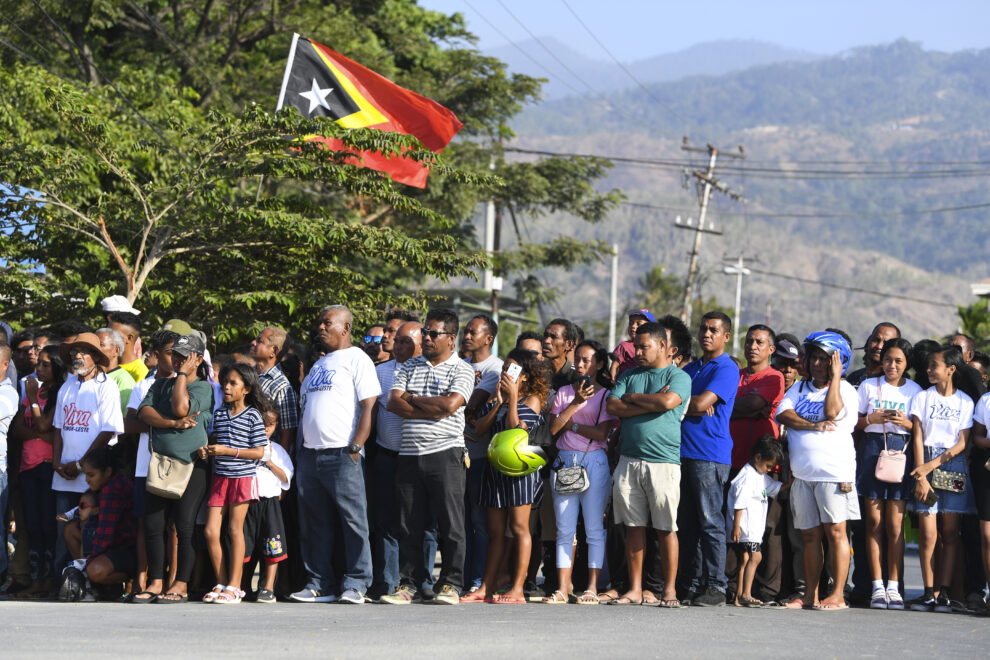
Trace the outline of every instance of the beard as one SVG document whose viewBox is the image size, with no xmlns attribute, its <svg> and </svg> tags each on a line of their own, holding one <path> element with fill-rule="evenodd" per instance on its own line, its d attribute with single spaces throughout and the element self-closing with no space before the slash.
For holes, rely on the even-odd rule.
<svg viewBox="0 0 990 660">
<path fill-rule="evenodd" d="M 77 359 L 72 361 L 72 373 L 78 376 L 84 376 L 90 372 L 91 368 L 87 367 L 85 361 Z"/>
</svg>

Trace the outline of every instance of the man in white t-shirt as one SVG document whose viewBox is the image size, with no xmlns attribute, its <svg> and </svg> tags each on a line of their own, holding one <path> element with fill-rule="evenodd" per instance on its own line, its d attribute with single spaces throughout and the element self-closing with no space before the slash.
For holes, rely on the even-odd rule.
<svg viewBox="0 0 990 660">
<path fill-rule="evenodd" d="M 308 584 L 289 598 L 301 602 L 335 602 L 361 605 L 372 580 L 372 568 L 363 462 L 364 447 L 372 427 L 374 405 L 381 391 L 372 362 L 366 353 L 351 344 L 352 314 L 344 305 L 331 305 L 321 313 L 318 328 L 320 339 L 328 353 L 313 366 L 305 385 L 305 404 L 301 423 L 304 441 L 295 460 L 300 523 L 300 545 Z M 335 575 L 332 562 L 335 528 L 338 523 L 342 527 L 345 568 L 340 580 Z"/>
<path fill-rule="evenodd" d="M 71 373 L 59 390 L 54 414 L 53 459 L 54 473 L 52 485 L 56 501 L 56 511 L 64 512 L 78 505 L 80 494 L 88 489 L 79 460 L 91 450 L 115 442 L 117 435 L 124 432 L 119 390 L 114 382 L 103 370 L 109 362 L 100 347 L 99 338 L 93 333 L 86 332 L 69 338 L 59 346 L 59 353 Z M 68 558 L 60 522 L 56 546 L 56 566 L 64 566 Z"/>
</svg>

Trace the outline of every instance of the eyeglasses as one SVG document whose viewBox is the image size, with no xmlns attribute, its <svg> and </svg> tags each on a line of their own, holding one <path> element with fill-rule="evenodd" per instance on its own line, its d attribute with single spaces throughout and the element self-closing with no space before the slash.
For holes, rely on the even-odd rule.
<svg viewBox="0 0 990 660">
<path fill-rule="evenodd" d="M 363 342 L 366 344 L 381 344 L 382 340 L 383 340 L 383 336 L 372 336 L 368 335 L 363 337 Z"/>
<path fill-rule="evenodd" d="M 448 332 L 433 330 L 423 330 L 422 332 L 423 336 L 428 336 L 432 340 L 436 340 L 438 336 L 445 335 L 453 335 L 457 333 Z"/>
<path fill-rule="evenodd" d="M 34 344 L 24 347 L 20 347 L 15 350 L 20 353 L 25 354 L 32 352 L 38 352 L 45 346 L 41 345 Z"/>
</svg>

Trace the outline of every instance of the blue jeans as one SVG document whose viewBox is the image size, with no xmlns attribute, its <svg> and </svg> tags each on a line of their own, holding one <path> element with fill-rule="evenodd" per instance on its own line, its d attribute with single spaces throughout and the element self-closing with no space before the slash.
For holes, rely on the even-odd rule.
<svg viewBox="0 0 990 660">
<path fill-rule="evenodd" d="M 55 550 L 55 560 L 54 569 L 57 576 L 61 575 L 62 571 L 72 559 L 69 554 L 64 535 L 64 528 L 65 524 L 61 522 L 56 522 L 57 532 Z M 53 491 L 55 498 L 55 507 L 56 513 L 64 513 L 78 506 L 82 493 L 71 491 Z"/>
<path fill-rule="evenodd" d="M 678 511 L 678 535 L 681 551 L 678 577 L 681 584 L 691 591 L 700 593 L 710 586 L 724 592 L 727 586 L 725 573 L 726 531 L 723 509 L 725 488 L 730 466 L 725 464 L 693 459 L 681 459 L 681 498 Z"/>
<path fill-rule="evenodd" d="M 473 459 L 470 467 L 467 471 L 464 506 L 465 506 L 465 529 L 467 542 L 464 575 L 465 584 L 468 588 L 480 587 L 484 574 L 488 542 L 487 521 L 485 508 L 480 505 L 480 494 L 482 477 L 487 459 L 483 458 Z"/>
<path fill-rule="evenodd" d="M 338 585 L 332 562 L 335 526 L 340 522 L 344 536 L 345 572 L 340 581 L 340 591 L 354 589 L 364 594 L 373 580 L 363 465 L 363 456 L 356 463 L 344 448 L 315 450 L 303 447 L 298 451 L 296 472 L 300 519 L 301 552 L 307 577 L 306 587 L 324 594 L 334 594 Z"/>
<path fill-rule="evenodd" d="M 24 518 L 23 523 L 30 540 L 30 562 L 31 578 L 35 580 L 57 577 L 54 561 L 57 538 L 57 532 L 55 495 L 52 489 L 53 466 L 51 462 L 43 462 L 38 465 L 20 473 L 20 492 Z"/>
</svg>

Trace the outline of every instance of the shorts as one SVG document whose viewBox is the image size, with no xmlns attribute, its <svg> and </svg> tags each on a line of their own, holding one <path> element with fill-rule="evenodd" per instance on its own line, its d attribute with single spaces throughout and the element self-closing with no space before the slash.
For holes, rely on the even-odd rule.
<svg viewBox="0 0 990 660">
<path fill-rule="evenodd" d="M 132 545 L 126 546 L 117 546 L 109 548 L 100 555 L 105 557 L 111 562 L 114 572 L 121 573 L 129 577 L 136 575 L 137 571 L 137 552 L 136 547 Z"/>
<path fill-rule="evenodd" d="M 741 552 L 758 553 L 762 553 L 762 543 L 758 542 L 741 542 L 739 543 L 730 543 L 728 547 L 734 548 Z"/>
<path fill-rule="evenodd" d="M 909 500 L 913 498 L 914 480 L 910 475 L 914 468 L 914 452 L 910 445 L 911 437 L 905 434 L 887 434 L 886 444 L 888 449 L 900 451 L 907 447 L 906 455 L 906 465 L 903 479 L 897 484 L 880 481 L 874 476 L 879 455 L 884 447 L 884 433 L 867 433 L 860 449 L 860 456 L 857 461 L 858 476 L 856 486 L 860 496 L 868 499 L 883 500 Z"/>
<path fill-rule="evenodd" d="M 841 492 L 839 482 L 814 481 L 810 482 L 795 478 L 790 491 L 790 504 L 795 528 L 801 530 L 816 528 L 824 523 L 833 524 L 860 519 L 858 496 L 854 487 L 850 492 Z"/>
<path fill-rule="evenodd" d="M 976 512 L 973 480 L 968 477 L 965 491 L 960 493 L 938 489 L 934 489 L 939 498 L 933 507 L 929 507 L 915 498 L 912 498 L 909 508 L 913 512 L 932 515 L 942 513 L 967 514 Z M 963 473 L 969 475 L 969 471 L 965 454 L 960 454 L 939 468 L 943 470 Z M 930 462 L 945 452 L 947 448 L 924 446 L 925 461 Z M 931 482 L 932 477 L 930 473 L 927 478 Z"/>
<path fill-rule="evenodd" d="M 621 455 L 613 477 L 613 514 L 615 523 L 633 527 L 651 527 L 659 531 L 677 532 L 676 517 L 680 499 L 680 465 L 668 463 L 654 463 Z"/>
<path fill-rule="evenodd" d="M 135 517 L 139 519 L 144 517 L 145 511 L 146 477 L 136 477 L 134 481 L 133 490 L 133 509 Z"/>
<path fill-rule="evenodd" d="M 249 562 L 255 549 L 260 546 L 262 549 L 261 556 L 266 563 L 276 563 L 288 558 L 285 543 L 286 536 L 280 504 L 277 497 L 262 498 L 250 504 L 244 522 L 245 557 L 244 562 Z"/>
<path fill-rule="evenodd" d="M 259 500 L 256 476 L 233 478 L 214 474 L 207 502 L 207 507 L 219 507 L 247 502 L 253 502 Z"/>
<path fill-rule="evenodd" d="M 92 513 L 84 523 L 81 522 L 81 551 L 83 556 L 87 557 L 92 553 L 92 549 L 98 526 L 98 514 Z"/>
</svg>

